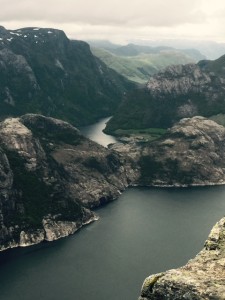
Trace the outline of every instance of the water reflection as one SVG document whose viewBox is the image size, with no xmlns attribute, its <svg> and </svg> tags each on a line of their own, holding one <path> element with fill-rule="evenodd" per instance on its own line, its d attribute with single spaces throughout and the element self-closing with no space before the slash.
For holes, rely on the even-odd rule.
<svg viewBox="0 0 225 300">
<path fill-rule="evenodd" d="M 112 143 L 116 143 L 117 141 L 118 140 L 114 137 L 110 135 L 105 134 L 102 130 L 105 128 L 106 124 L 110 119 L 112 117 L 108 117 L 98 121 L 98 122 L 92 125 L 79 128 L 82 134 L 88 138 L 92 140 L 105 147 L 110 144 Z"/>
</svg>

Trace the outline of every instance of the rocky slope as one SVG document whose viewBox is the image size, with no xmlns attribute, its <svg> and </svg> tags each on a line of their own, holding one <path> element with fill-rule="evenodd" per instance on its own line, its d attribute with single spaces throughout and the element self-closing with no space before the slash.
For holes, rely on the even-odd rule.
<svg viewBox="0 0 225 300">
<path fill-rule="evenodd" d="M 83 225 L 96 219 L 95 214 L 89 209 L 114 200 L 129 183 L 135 180 L 138 172 L 132 169 L 128 159 L 93 142 L 83 137 L 76 128 L 66 122 L 38 115 L 28 114 L 18 118 L 9 118 L 0 123 L 0 186 L 0 251 L 11 247 L 31 245 L 46 240 L 51 241 L 75 232 Z"/>
<path fill-rule="evenodd" d="M 210 120 L 196 116 L 197 117 L 183 119 L 168 130 L 166 134 L 161 138 L 144 146 L 140 160 L 142 174 L 141 183 L 146 185 L 167 186 L 205 185 L 221 184 L 225 184 L 225 155 L 225 128 Z"/>
<path fill-rule="evenodd" d="M 120 102 L 124 94 L 128 89 L 134 86 L 108 67 L 97 58 L 93 56 L 87 43 L 80 41 L 72 41 L 68 39 L 63 31 L 53 29 L 41 28 L 24 28 L 17 30 L 7 30 L 3 27 L 0 27 L 0 118 L 7 116 L 17 116 L 28 112 L 39 113 L 49 116 L 60 118 L 71 122 L 76 125 L 87 124 L 94 121 L 100 117 L 108 116 L 113 112 Z"/>
<path fill-rule="evenodd" d="M 184 299 L 201 300 L 220 300 L 225 299 L 225 218 L 223 218 L 214 226 L 208 238 L 205 243 L 203 250 L 193 259 L 188 262 L 184 267 L 167 271 L 166 272 L 153 275 L 145 279 L 142 288 L 140 300 L 180 300 Z"/>
<path fill-rule="evenodd" d="M 193 64 L 174 66 L 170 66 L 164 71 L 160 72 L 151 78 L 144 89 L 138 89 L 128 95 L 119 108 L 117 112 L 107 125 L 106 132 L 112 132 L 117 129 L 146 128 L 156 127 L 161 128 L 168 128 L 183 117 L 191 117 L 197 115 L 208 117 L 221 113 L 225 113 L 224 91 L 225 89 L 225 74 L 224 70 L 225 64 L 225 56 L 223 56 L 215 61 L 202 61 L 197 64 Z"/>
<path fill-rule="evenodd" d="M 225 184 L 225 128 L 213 121 L 200 116 L 191 118 L 185 118 L 178 122 L 171 128 L 167 130 L 165 134 L 156 140 L 150 141 L 139 136 L 136 138 L 126 138 L 127 142 L 123 142 L 111 145 L 110 148 L 122 154 L 128 155 L 135 165 L 140 167 L 140 176 L 135 184 L 147 186 L 157 186 L 161 187 L 168 186 L 195 186 L 216 185 Z"/>
</svg>

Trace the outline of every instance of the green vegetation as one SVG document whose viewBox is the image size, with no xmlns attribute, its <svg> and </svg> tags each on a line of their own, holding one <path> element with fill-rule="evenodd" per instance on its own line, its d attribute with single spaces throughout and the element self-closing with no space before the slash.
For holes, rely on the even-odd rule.
<svg viewBox="0 0 225 300">
<path fill-rule="evenodd" d="M 96 48 L 92 47 L 91 50 L 93 54 L 102 60 L 106 65 L 114 70 L 128 79 L 138 83 L 145 84 L 149 79 L 149 77 L 170 65 L 180 64 L 184 64 L 197 61 L 185 53 L 180 50 L 170 49 L 161 49 L 153 51 L 153 53 L 137 53 L 137 55 L 124 56 L 117 54 L 111 52 L 104 49 Z"/>
<path fill-rule="evenodd" d="M 114 131 L 114 135 L 118 137 L 131 137 L 144 139 L 142 140 L 146 142 L 151 141 L 152 141 L 159 138 L 166 133 L 166 129 L 160 128 L 147 128 L 145 129 L 118 129 Z"/>
<path fill-rule="evenodd" d="M 212 100 L 207 91 L 200 92 L 190 91 L 189 93 L 167 94 L 166 91 L 162 91 L 159 97 L 153 97 L 150 90 L 146 88 L 134 90 L 126 95 L 126 97 L 114 115 L 107 124 L 105 132 L 111 134 L 115 134 L 116 130 L 121 129 L 130 129 L 163 128 L 165 129 L 170 127 L 182 118 L 177 111 L 179 107 L 192 104 L 198 114 L 207 118 L 213 116 L 214 120 L 221 121 L 225 113 L 224 96 L 221 84 L 220 85 L 211 83 L 212 88 L 215 89 L 216 100 Z M 219 112 L 219 116 L 215 117 Z M 188 118 L 191 115 L 187 115 Z"/>
<path fill-rule="evenodd" d="M 110 134 L 115 134 L 115 131 L 119 129 L 122 130 L 135 129 L 158 128 L 167 129 L 171 124 L 171 118 L 174 118 L 174 114 L 172 102 L 168 101 L 162 101 L 159 99 L 153 99 L 153 98 L 147 89 L 137 89 L 132 92 L 126 95 L 126 97 L 113 117 L 109 121 L 104 131 Z"/>
</svg>

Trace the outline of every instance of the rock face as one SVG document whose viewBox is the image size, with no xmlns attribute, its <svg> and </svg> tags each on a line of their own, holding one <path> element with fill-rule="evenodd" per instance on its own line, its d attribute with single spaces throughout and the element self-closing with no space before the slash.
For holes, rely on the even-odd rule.
<svg viewBox="0 0 225 300">
<path fill-rule="evenodd" d="M 41 113 L 45 115 L 60 118 L 69 121 L 76 125 L 87 124 L 101 117 L 111 115 L 122 99 L 123 93 L 134 86 L 108 67 L 97 58 L 93 56 L 87 43 L 80 41 L 72 41 L 68 39 L 63 31 L 53 29 L 41 28 L 25 28 L 17 30 L 7 30 L 1 26 L 0 35 L 0 118 L 7 116 L 18 116 L 28 112 L 37 113 Z"/>
<path fill-rule="evenodd" d="M 177 186 L 200 185 L 206 185 L 225 184 L 225 128 L 210 120 L 196 116 L 196 117 L 183 119 L 175 125 L 160 139 L 145 145 L 142 149 L 140 160 L 141 172 L 140 184 L 159 186 Z"/>
<path fill-rule="evenodd" d="M 31 245 L 46 240 L 51 241 L 66 236 L 75 232 L 82 226 L 96 219 L 95 214 L 89 209 L 114 200 L 127 187 L 129 183 L 135 180 L 137 175 L 132 169 L 128 159 L 113 151 L 107 149 L 83 137 L 78 130 L 68 123 L 63 121 L 38 115 L 28 114 L 18 118 L 9 118 L 0 123 L 0 186 L 0 251 L 11 247 Z"/>
<path fill-rule="evenodd" d="M 188 262 L 185 266 L 178 269 L 170 270 L 166 272 L 149 276 L 143 283 L 140 300 L 181 300 L 185 299 L 196 300 L 206 300 L 225 299 L 225 218 L 223 218 L 214 226 L 208 238 L 205 243 L 203 250 L 193 259 Z"/>
<path fill-rule="evenodd" d="M 224 91 L 225 89 L 225 74 L 224 70 L 225 64 L 225 56 L 213 61 L 202 61 L 197 64 L 189 64 L 185 65 L 171 66 L 151 77 L 144 89 L 138 89 L 133 92 L 127 94 L 126 98 L 121 105 L 114 116 L 107 125 L 106 132 L 113 132 L 117 129 L 152 128 L 150 127 L 166 128 L 170 127 L 176 122 L 185 117 L 192 117 L 198 115 L 209 117 L 221 113 L 225 113 Z"/>
</svg>

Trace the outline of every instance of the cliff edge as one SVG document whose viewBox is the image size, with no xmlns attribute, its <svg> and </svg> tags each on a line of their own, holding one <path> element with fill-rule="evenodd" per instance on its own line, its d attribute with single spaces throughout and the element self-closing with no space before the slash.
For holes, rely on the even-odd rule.
<svg viewBox="0 0 225 300">
<path fill-rule="evenodd" d="M 184 267 L 167 271 L 166 272 L 153 275 L 145 279 L 142 287 L 140 300 L 181 300 L 185 299 L 192 300 L 220 300 L 225 299 L 225 218 L 223 218 L 214 226 L 208 238 L 205 243 L 203 250 L 193 259 L 188 262 Z"/>
</svg>

